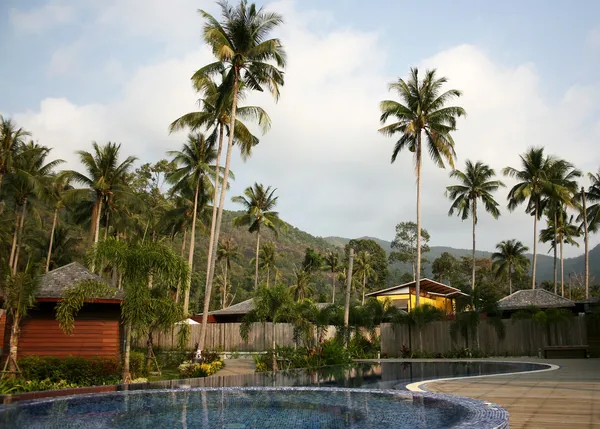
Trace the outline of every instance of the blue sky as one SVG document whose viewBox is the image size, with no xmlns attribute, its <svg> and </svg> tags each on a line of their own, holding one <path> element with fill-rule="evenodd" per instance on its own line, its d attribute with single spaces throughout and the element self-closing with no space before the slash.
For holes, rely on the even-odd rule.
<svg viewBox="0 0 600 429">
<path fill-rule="evenodd" d="M 248 100 L 265 106 L 273 118 L 273 130 L 263 138 L 252 159 L 245 164 L 236 159 L 234 166 L 238 178 L 231 191 L 236 193 L 256 180 L 278 187 L 283 218 L 316 235 L 375 236 L 391 240 L 395 223 L 414 218 L 414 181 L 409 154 L 392 166 L 388 164 L 392 142 L 378 135 L 378 101 L 389 96 L 385 86 L 392 79 L 405 75 L 411 66 L 436 67 L 451 80 L 449 84 L 465 92 L 463 104 L 469 113 L 457 132 L 458 168 L 466 158 L 482 159 L 498 170 L 507 165 L 518 165 L 518 154 L 531 145 L 545 145 L 550 152 L 566 157 L 586 171 L 596 171 L 600 165 L 597 144 L 600 134 L 600 31 L 598 2 L 529 1 L 525 2 L 437 1 L 427 3 L 396 1 L 304 1 L 267 3 L 267 7 L 283 12 L 287 24 L 278 32 L 291 57 L 285 86 L 279 105 L 260 95 Z M 177 147 L 186 136 L 169 136 L 165 130 L 170 121 L 195 107 L 188 76 L 211 57 L 201 43 L 201 20 L 195 9 L 202 8 L 218 13 L 213 1 L 79 0 L 4 1 L 0 6 L 0 46 L 3 62 L 0 72 L 0 113 L 13 116 L 42 143 L 55 148 L 55 154 L 77 167 L 73 150 L 89 147 L 90 140 L 123 142 L 123 151 L 146 161 L 161 159 L 165 151 Z M 424 186 L 425 227 L 431 232 L 433 244 L 469 247 L 469 225 L 446 217 L 448 204 L 443 195 L 449 173 L 429 165 Z M 531 219 L 518 211 L 495 222 L 482 215 L 479 247 L 490 250 L 499 239 L 519 238 L 531 246 Z"/>
</svg>

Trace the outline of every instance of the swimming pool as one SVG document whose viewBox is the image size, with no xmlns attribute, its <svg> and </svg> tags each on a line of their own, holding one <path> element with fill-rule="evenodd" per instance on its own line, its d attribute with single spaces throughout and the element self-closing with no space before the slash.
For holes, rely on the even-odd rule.
<svg viewBox="0 0 600 429">
<path fill-rule="evenodd" d="M 293 429 L 340 428 L 367 429 L 413 428 L 417 429 L 476 428 L 480 429 L 508 427 L 508 413 L 500 407 L 469 399 L 441 395 L 377 390 L 304 387 L 306 388 L 232 388 L 119 392 L 56 398 L 10 405 L 0 410 L 0 426 L 9 429 L 148 429 L 152 428 L 213 429 Z"/>
</svg>

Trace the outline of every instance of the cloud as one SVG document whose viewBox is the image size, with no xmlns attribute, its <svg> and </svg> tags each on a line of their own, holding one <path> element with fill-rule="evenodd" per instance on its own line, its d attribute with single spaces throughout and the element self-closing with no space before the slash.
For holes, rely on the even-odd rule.
<svg viewBox="0 0 600 429">
<path fill-rule="evenodd" d="M 600 27 L 596 27 L 591 30 L 588 33 L 586 41 L 589 48 L 590 47 L 595 53 L 600 52 Z"/>
<path fill-rule="evenodd" d="M 48 75 L 53 76 L 61 75 L 68 76 L 75 76 L 80 74 L 81 60 L 80 55 L 84 47 L 83 40 L 79 39 L 79 40 L 61 47 L 54 51 L 51 57 L 47 70 Z"/>
<path fill-rule="evenodd" d="M 390 76 L 386 67 L 388 54 L 378 34 L 339 26 L 326 15 L 320 21 L 318 11 L 301 12 L 290 1 L 272 5 L 283 13 L 287 23 L 279 32 L 288 52 L 289 64 L 280 102 L 276 105 L 267 94 L 253 94 L 244 103 L 262 105 L 274 120 L 272 130 L 262 138 L 251 159 L 244 164 L 235 153 L 232 168 L 237 178 L 229 194 L 234 196 L 256 181 L 277 187 L 282 218 L 316 235 L 338 235 L 352 237 L 369 235 L 391 240 L 396 222 L 415 219 L 415 181 L 411 153 L 402 153 L 395 164 L 389 164 L 393 140 L 379 135 L 379 101 L 395 96 L 387 92 L 387 84 L 398 76 Z M 462 44 L 420 61 L 419 68 L 434 67 L 450 79 L 448 86 L 463 90 L 464 94 L 457 102 L 468 111 L 468 118 L 460 120 L 456 139 L 458 156 L 457 167 L 462 168 L 466 159 L 483 160 L 499 171 L 507 165 L 518 166 L 518 155 L 534 144 L 546 146 L 549 152 L 565 157 L 585 170 L 595 170 L 600 163 L 600 154 L 594 149 L 600 138 L 600 124 L 593 113 L 598 109 L 597 85 L 572 86 L 558 99 L 547 98 L 541 88 L 542 76 L 533 64 L 503 65 L 482 47 Z M 121 86 L 122 90 L 111 103 L 77 105 L 69 99 L 45 99 L 37 109 L 17 115 L 14 119 L 34 133 L 41 143 L 55 147 L 55 155 L 66 159 L 72 167 L 77 167 L 73 150 L 89 149 L 91 140 L 123 142 L 123 155 L 135 155 L 145 162 L 165 158 L 165 151 L 177 148 L 185 138 L 184 133 L 168 136 L 166 127 L 174 118 L 195 108 L 196 95 L 192 92 L 189 79 L 194 70 L 211 60 L 210 52 L 196 48 L 138 68 Z M 425 158 L 422 193 L 423 225 L 432 234 L 432 244 L 468 248 L 471 242 L 470 223 L 447 217 L 449 202 L 444 195 L 445 187 L 451 183 L 447 170 L 438 169 Z M 478 247 L 490 251 L 499 240 L 517 238 L 532 247 L 532 219 L 519 209 L 510 215 L 505 209 L 499 221 L 481 213 L 478 229 Z M 142 11 L 134 29 L 125 26 L 124 36 L 143 31 L 145 24 L 167 37 L 179 13 L 161 9 L 161 13 Z M 102 19 L 116 23 L 120 17 L 109 9 Z M 120 68 L 115 61 L 107 70 L 120 74 Z M 506 190 L 496 196 L 504 207 Z M 187 14 L 192 15 L 198 5 L 188 6 Z M 180 40 L 183 33 L 177 33 L 172 40 Z M 197 28 L 200 18 L 192 16 Z M 408 66 L 397 74 L 408 73 Z"/>
<path fill-rule="evenodd" d="M 12 9 L 10 15 L 10 21 L 12 26 L 18 33 L 25 34 L 36 34 L 52 28 L 56 26 L 72 22 L 76 16 L 75 10 L 72 5 L 66 4 L 62 1 L 59 0 L 55 1 L 50 1 L 41 7 L 25 11 L 16 9 Z"/>
</svg>

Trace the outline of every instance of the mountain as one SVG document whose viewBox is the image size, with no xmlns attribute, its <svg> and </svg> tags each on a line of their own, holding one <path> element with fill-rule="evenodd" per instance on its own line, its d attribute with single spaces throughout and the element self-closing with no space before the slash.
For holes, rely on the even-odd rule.
<svg viewBox="0 0 600 429">
<path fill-rule="evenodd" d="M 444 246 L 431 246 L 430 251 L 423 256 L 430 262 L 426 265 L 425 270 L 427 275 L 431 274 L 431 263 L 443 253 L 447 252 L 458 258 L 465 256 L 471 257 L 472 249 L 460 249 Z M 543 253 L 538 253 L 537 264 L 537 277 L 540 281 L 549 280 L 553 280 L 553 257 Z M 565 276 L 566 281 L 568 278 L 568 273 L 583 273 L 584 269 L 584 255 L 571 258 L 565 258 L 564 262 Z M 596 245 L 590 252 L 589 258 L 590 276 L 600 280 L 600 245 Z M 343 247 L 351 240 L 347 238 L 335 237 L 323 237 L 327 242 L 335 246 Z M 371 239 L 375 241 L 384 249 L 389 253 L 391 250 L 391 242 L 373 237 L 364 236 L 359 238 L 366 239 Z M 492 252 L 476 250 L 476 258 L 491 258 Z M 410 270 L 409 264 L 396 264 L 393 266 L 406 271 Z M 528 259 L 532 260 L 533 254 L 527 254 Z"/>
</svg>

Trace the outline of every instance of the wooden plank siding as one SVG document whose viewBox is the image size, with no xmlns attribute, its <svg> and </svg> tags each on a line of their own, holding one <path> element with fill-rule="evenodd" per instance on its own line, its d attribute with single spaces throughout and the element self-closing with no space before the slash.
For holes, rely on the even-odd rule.
<svg viewBox="0 0 600 429">
<path fill-rule="evenodd" d="M 120 326 L 118 320 L 76 320 L 72 335 L 65 334 L 60 328 L 57 320 L 37 319 L 30 319 L 23 322 L 20 336 L 18 353 L 20 357 L 35 355 L 40 356 L 50 356 L 65 357 L 69 356 L 92 357 L 115 357 L 119 355 L 120 349 Z"/>
</svg>

